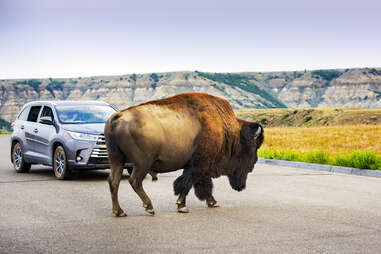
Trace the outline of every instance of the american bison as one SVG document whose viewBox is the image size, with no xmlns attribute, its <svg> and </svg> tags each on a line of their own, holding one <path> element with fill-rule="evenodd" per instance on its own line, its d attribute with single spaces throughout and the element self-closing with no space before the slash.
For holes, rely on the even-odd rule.
<svg viewBox="0 0 381 254">
<path fill-rule="evenodd" d="M 176 203 L 180 212 L 188 212 L 186 205 L 186 196 L 193 185 L 197 197 L 201 200 L 206 200 L 206 204 L 210 207 L 216 207 L 217 203 L 212 194 L 213 184 L 211 179 L 224 175 L 228 177 L 231 187 L 239 192 L 245 188 L 248 173 L 252 171 L 257 159 L 257 151 L 265 138 L 263 128 L 260 124 L 244 121 L 236 118 L 230 104 L 224 99 L 201 93 L 187 93 L 168 98 L 148 102 L 128 108 L 111 116 L 108 120 L 105 127 L 105 136 L 111 171 L 108 179 L 112 201 L 112 211 L 117 216 L 126 216 L 118 202 L 118 190 L 123 168 L 126 162 L 133 163 L 133 170 L 129 180 L 132 187 L 139 196 L 143 202 L 143 206 L 148 213 L 154 214 L 153 204 L 143 189 L 142 182 L 148 172 L 164 173 L 183 169 L 183 173 L 175 180 L 173 185 L 175 195 L 179 195 Z"/>
</svg>

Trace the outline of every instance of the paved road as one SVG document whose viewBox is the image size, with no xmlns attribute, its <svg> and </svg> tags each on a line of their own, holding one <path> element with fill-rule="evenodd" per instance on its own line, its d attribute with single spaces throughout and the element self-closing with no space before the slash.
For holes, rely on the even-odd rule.
<svg viewBox="0 0 381 254">
<path fill-rule="evenodd" d="M 225 177 L 214 180 L 215 186 L 214 193 L 221 207 L 212 209 L 196 199 L 191 191 L 188 203 L 192 212 L 188 214 L 176 214 L 175 197 L 172 191 L 172 184 L 178 173 L 160 175 L 158 182 L 151 182 L 148 176 L 144 183 L 147 192 L 152 198 L 156 212 L 156 216 L 150 216 L 145 213 L 140 201 L 125 178 L 121 183 L 120 196 L 121 207 L 128 213 L 128 217 L 117 218 L 112 215 L 110 196 L 106 180 L 107 171 L 79 173 L 76 179 L 68 181 L 57 181 L 48 168 L 33 166 L 30 174 L 16 174 L 11 167 L 9 160 L 8 136 L 0 136 L 0 253 L 86 253 L 90 252 L 101 253 L 259 253 L 381 253 L 381 179 L 368 177 L 335 174 L 259 164 L 249 178 L 246 190 L 240 193 L 233 191 L 229 186 Z"/>
</svg>

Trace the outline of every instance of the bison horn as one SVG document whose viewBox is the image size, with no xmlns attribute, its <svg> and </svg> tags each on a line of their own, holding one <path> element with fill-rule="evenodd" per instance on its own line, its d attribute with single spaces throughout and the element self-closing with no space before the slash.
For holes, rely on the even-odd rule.
<svg viewBox="0 0 381 254">
<path fill-rule="evenodd" d="M 262 130 L 261 126 L 258 126 L 258 128 L 255 134 L 255 138 L 259 137 L 261 134 Z"/>
</svg>

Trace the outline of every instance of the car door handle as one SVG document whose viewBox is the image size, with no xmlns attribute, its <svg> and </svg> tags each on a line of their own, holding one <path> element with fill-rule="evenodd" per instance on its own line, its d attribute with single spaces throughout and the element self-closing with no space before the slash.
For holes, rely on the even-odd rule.
<svg viewBox="0 0 381 254">
<path fill-rule="evenodd" d="M 22 126 L 19 128 L 24 129 L 24 125 L 20 125 Z"/>
<path fill-rule="evenodd" d="M 36 127 L 34 130 L 34 133 L 38 133 L 38 129 Z"/>
</svg>

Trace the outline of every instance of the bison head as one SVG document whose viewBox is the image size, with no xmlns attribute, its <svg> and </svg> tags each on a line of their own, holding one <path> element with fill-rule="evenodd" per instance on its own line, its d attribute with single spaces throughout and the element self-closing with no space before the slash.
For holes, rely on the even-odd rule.
<svg viewBox="0 0 381 254">
<path fill-rule="evenodd" d="M 264 133 L 263 128 L 260 124 L 243 121 L 242 122 L 240 134 L 240 147 L 239 151 L 234 157 L 232 161 L 234 163 L 232 172 L 228 176 L 231 187 L 235 190 L 240 191 L 246 188 L 246 184 L 247 176 L 249 172 L 252 172 L 254 165 L 257 161 L 258 157 L 257 152 L 263 142 L 264 138 Z"/>
</svg>

